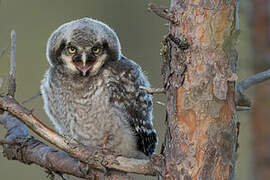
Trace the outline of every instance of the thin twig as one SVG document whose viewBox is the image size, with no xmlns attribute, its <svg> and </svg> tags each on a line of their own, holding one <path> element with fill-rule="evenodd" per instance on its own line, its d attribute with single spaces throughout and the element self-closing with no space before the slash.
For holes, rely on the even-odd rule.
<svg viewBox="0 0 270 180">
<path fill-rule="evenodd" d="M 8 48 L 3 48 L 0 52 L 0 57 L 2 57 L 6 51 L 7 49 Z"/>
<path fill-rule="evenodd" d="M 236 89 L 236 102 L 238 106 L 242 106 L 249 107 L 251 106 L 251 102 L 250 98 L 246 95 L 244 91 L 248 89 L 248 88 L 257 84 L 265 81 L 270 79 L 270 68 L 269 70 L 253 75 L 252 75 L 248 77 L 243 80 L 241 80 L 238 84 L 237 82 Z"/>
<path fill-rule="evenodd" d="M 139 88 L 145 90 L 150 94 L 162 94 L 166 92 L 164 88 L 150 88 L 143 86 L 139 86 Z"/>
<path fill-rule="evenodd" d="M 151 3 L 148 5 L 148 9 L 152 12 L 158 16 L 171 22 L 175 24 L 176 23 L 175 19 L 174 19 L 172 14 L 167 11 L 169 10 L 165 8 L 161 8 L 156 5 L 157 4 Z"/>
<path fill-rule="evenodd" d="M 156 101 L 157 104 L 165 107 L 167 105 L 165 103 L 158 101 Z"/>
<path fill-rule="evenodd" d="M 2 145 L 7 144 L 10 145 L 15 143 L 13 142 L 5 139 L 1 139 L 0 137 L 0 144 Z"/>
<path fill-rule="evenodd" d="M 12 30 L 11 33 L 11 44 L 10 61 L 10 67 L 9 78 L 8 91 L 8 95 L 12 97 L 14 97 L 16 89 L 15 73 L 16 69 L 16 60 L 15 62 L 16 54 L 16 34 L 15 30 Z"/>
<path fill-rule="evenodd" d="M 252 75 L 246 78 L 238 83 L 238 86 L 242 88 L 242 90 L 245 90 L 252 86 L 265 81 L 270 79 L 270 69 L 267 70 L 263 72 L 257 73 L 259 74 Z"/>
<path fill-rule="evenodd" d="M 238 111 L 248 111 L 252 108 L 251 107 L 237 106 L 236 109 Z"/>
<path fill-rule="evenodd" d="M 0 90 L 1 90 L 4 80 L 4 78 L 2 77 L 0 77 Z"/>
<path fill-rule="evenodd" d="M 30 97 L 22 101 L 22 104 L 28 103 L 30 101 L 42 95 L 40 91 L 36 93 Z"/>
</svg>

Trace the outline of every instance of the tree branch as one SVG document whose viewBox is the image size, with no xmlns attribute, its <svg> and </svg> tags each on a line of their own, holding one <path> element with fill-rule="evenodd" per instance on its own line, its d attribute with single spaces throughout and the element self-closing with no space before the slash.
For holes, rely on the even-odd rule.
<svg viewBox="0 0 270 180">
<path fill-rule="evenodd" d="M 3 48 L 0 52 L 0 57 L 2 57 L 6 51 L 7 49 L 8 48 Z"/>
<path fill-rule="evenodd" d="M 7 139 L 1 139 L 0 137 L 0 144 L 3 145 L 7 144 L 10 145 L 14 144 L 14 142 L 6 140 Z"/>
<path fill-rule="evenodd" d="M 0 77 L 0 90 L 1 90 L 4 80 L 4 78 L 2 77 Z"/>
<path fill-rule="evenodd" d="M 0 140 L 0 144 L 8 144 L 11 146 L 4 146 L 4 154 L 8 159 L 17 160 L 26 164 L 31 164 L 33 163 L 50 170 L 55 172 L 59 172 L 79 177 L 87 179 L 92 179 L 97 175 L 98 171 L 93 170 L 89 169 L 87 165 L 69 156 L 65 153 L 52 148 L 46 145 L 38 140 L 28 136 L 27 127 L 21 122 L 16 118 L 10 115 L 5 111 L 4 114 L 0 115 L 0 124 L 4 125 L 8 132 L 5 138 Z"/>
<path fill-rule="evenodd" d="M 122 157 L 108 151 L 100 151 L 93 147 L 87 147 L 83 145 L 79 144 L 73 140 L 67 140 L 63 137 L 57 133 L 47 127 L 41 122 L 28 110 L 22 106 L 14 99 L 8 96 L 0 95 L 0 108 L 4 110 L 9 112 L 23 122 L 38 135 L 47 141 L 53 144 L 62 150 L 66 152 L 72 157 L 84 162 L 92 167 L 100 170 L 106 173 L 106 168 L 122 171 L 130 173 L 134 173 L 154 176 L 160 174 L 157 170 L 162 168 L 158 167 L 157 159 L 155 159 L 155 162 L 147 160 L 142 160 Z M 162 158 L 160 156 L 160 162 L 162 162 Z"/>
<path fill-rule="evenodd" d="M 238 88 L 242 88 L 240 89 L 245 90 L 252 86 L 265 81 L 270 79 L 270 69 L 267 70 L 263 72 L 257 73 L 259 74 L 252 75 L 246 78 L 238 83 Z"/>
<path fill-rule="evenodd" d="M 14 97 L 16 88 L 15 73 L 16 67 L 16 63 L 15 59 L 16 55 L 16 33 L 13 29 L 11 32 L 11 44 L 10 61 L 10 67 L 9 78 L 8 95 Z"/>
<path fill-rule="evenodd" d="M 41 92 L 42 91 L 40 91 L 36 93 L 30 97 L 23 100 L 22 103 L 23 104 L 27 103 L 32 100 L 42 95 Z"/>
<path fill-rule="evenodd" d="M 170 13 L 169 13 L 167 8 L 163 8 L 159 7 L 155 4 L 154 3 L 150 3 L 148 6 L 148 9 L 155 14 L 160 17 L 171 22 L 175 24 L 176 22 L 176 20 L 175 20 L 173 15 Z"/>
<path fill-rule="evenodd" d="M 247 107 L 251 106 L 251 102 L 249 98 L 244 92 L 246 90 L 250 87 L 262 82 L 263 82 L 270 79 L 270 69 L 268 70 L 263 72 L 257 73 L 259 74 L 252 75 L 239 82 L 236 86 L 236 101 L 238 106 L 247 106 Z"/>
<path fill-rule="evenodd" d="M 164 94 L 166 92 L 164 88 L 150 88 L 143 86 L 139 86 L 139 88 L 145 90 L 150 94 Z"/>
</svg>

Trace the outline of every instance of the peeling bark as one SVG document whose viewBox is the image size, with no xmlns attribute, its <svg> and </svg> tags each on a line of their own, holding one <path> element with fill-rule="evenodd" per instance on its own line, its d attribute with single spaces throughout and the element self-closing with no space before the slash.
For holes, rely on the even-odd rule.
<svg viewBox="0 0 270 180">
<path fill-rule="evenodd" d="M 236 42 L 238 34 L 238 15 L 237 17 L 238 4 L 238 0 L 217 0 L 213 1 L 207 0 L 203 1 L 183 0 L 171 0 L 170 12 L 177 23 L 170 23 L 170 33 L 175 37 L 185 37 L 190 46 L 187 50 L 180 50 L 176 43 L 166 38 L 164 42 L 164 47 L 162 52 L 163 58 L 163 63 L 162 72 L 167 99 L 167 116 L 166 120 L 168 125 L 163 152 L 166 160 L 166 175 L 164 179 L 182 179 L 186 180 L 193 179 L 211 180 L 214 179 L 221 180 L 233 179 L 235 172 L 236 155 L 237 145 L 237 127 L 235 93 L 235 80 L 236 68 L 237 55 L 236 48 Z"/>
</svg>

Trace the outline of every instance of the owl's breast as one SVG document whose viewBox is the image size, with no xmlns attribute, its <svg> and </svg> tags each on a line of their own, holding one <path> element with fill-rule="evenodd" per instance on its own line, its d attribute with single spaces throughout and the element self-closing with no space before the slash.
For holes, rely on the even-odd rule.
<svg viewBox="0 0 270 180">
<path fill-rule="evenodd" d="M 113 102 L 114 98 L 119 98 L 123 99 L 123 102 L 127 102 L 127 100 L 122 92 L 117 93 L 117 89 L 119 89 L 119 78 L 105 73 L 106 77 L 98 78 L 82 86 L 70 87 L 72 86 L 63 84 L 63 81 L 57 81 L 43 80 L 42 87 L 41 86 L 44 102 L 44 106 L 46 111 L 59 133 L 68 135 L 80 142 L 86 145 L 100 146 L 104 146 L 105 143 L 108 148 L 127 156 L 131 154 L 138 155 L 136 148 L 136 140 L 127 120 L 129 117 L 124 108 L 124 104 L 120 105 L 118 101 Z"/>
<path fill-rule="evenodd" d="M 92 133 L 88 133 L 95 130 L 93 127 L 103 128 L 100 125 L 101 114 L 104 116 L 105 111 L 109 111 L 108 108 L 108 93 L 102 79 L 94 83 L 80 87 L 69 87 L 63 88 L 55 86 L 51 86 L 51 91 L 56 93 L 51 93 L 51 105 L 55 111 L 54 113 L 55 119 L 61 123 L 61 128 L 67 133 L 80 139 L 91 139 Z M 59 103 L 55 103 L 56 100 Z"/>
<path fill-rule="evenodd" d="M 70 112 L 75 112 L 70 114 L 71 118 L 70 123 L 70 132 L 73 138 L 86 145 L 92 145 L 101 147 L 106 146 L 106 147 L 126 155 L 130 155 L 133 150 L 137 157 L 136 144 L 136 140 L 133 133 L 130 129 L 129 124 L 127 120 L 129 118 L 123 108 L 119 108 L 119 106 L 114 106 L 111 101 L 112 95 L 111 88 L 112 87 L 108 85 L 112 83 L 108 81 L 102 81 L 103 85 L 98 86 L 96 90 L 90 91 L 93 93 L 86 93 L 84 97 L 77 98 L 73 97 L 73 105 Z"/>
</svg>

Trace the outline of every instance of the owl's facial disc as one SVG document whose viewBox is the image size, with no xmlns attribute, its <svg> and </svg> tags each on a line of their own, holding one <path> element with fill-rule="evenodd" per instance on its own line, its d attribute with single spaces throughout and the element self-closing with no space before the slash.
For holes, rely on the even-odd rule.
<svg viewBox="0 0 270 180">
<path fill-rule="evenodd" d="M 66 47 L 64 49 L 61 54 L 61 58 L 68 69 L 76 73 L 80 73 L 83 76 L 88 76 L 88 75 L 92 76 L 98 73 L 105 62 L 107 58 L 107 53 L 106 44 L 101 45 L 103 44 L 98 43 L 93 46 L 73 45 L 71 44 L 73 43 L 68 43 Z"/>
</svg>

